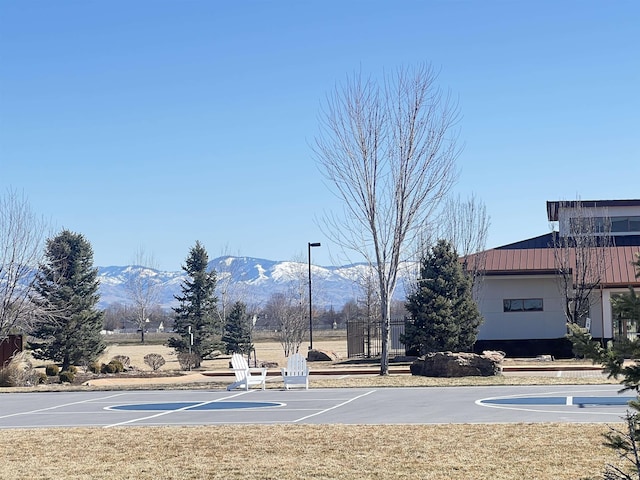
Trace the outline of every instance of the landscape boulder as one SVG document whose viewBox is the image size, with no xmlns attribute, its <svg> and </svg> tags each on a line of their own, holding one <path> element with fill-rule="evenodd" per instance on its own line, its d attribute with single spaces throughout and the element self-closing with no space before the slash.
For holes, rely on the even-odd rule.
<svg viewBox="0 0 640 480">
<path fill-rule="evenodd" d="M 339 359 L 338 355 L 335 352 L 322 350 L 313 349 L 308 351 L 307 360 L 309 362 L 331 361 L 335 361 Z"/>
<path fill-rule="evenodd" d="M 439 377 L 489 376 L 501 375 L 502 369 L 502 362 L 504 358 L 504 353 L 492 351 L 485 351 L 482 355 L 471 353 L 437 352 L 430 353 L 417 359 L 411 364 L 410 369 L 412 375 L 420 376 Z"/>
</svg>

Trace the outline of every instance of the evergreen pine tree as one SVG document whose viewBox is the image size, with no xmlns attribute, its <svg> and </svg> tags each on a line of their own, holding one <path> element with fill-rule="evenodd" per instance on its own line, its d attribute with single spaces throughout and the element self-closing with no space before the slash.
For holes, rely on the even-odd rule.
<svg viewBox="0 0 640 480">
<path fill-rule="evenodd" d="M 215 271 L 208 272 L 208 254 L 198 240 L 186 259 L 186 265 L 181 267 L 188 277 L 181 286 L 182 295 L 175 296 L 180 306 L 173 308 L 175 314 L 174 331 L 180 336 L 169 338 L 168 345 L 180 353 L 191 352 L 194 356 L 194 366 L 199 367 L 203 358 L 221 346 L 220 339 L 222 326 L 217 313 L 217 299 L 215 295 L 216 275 Z M 191 346 L 191 336 L 193 336 L 193 343 Z"/>
<path fill-rule="evenodd" d="M 421 355 L 437 351 L 471 351 L 476 339 L 479 326 L 482 320 L 477 305 L 472 297 L 471 279 L 465 274 L 452 245 L 446 241 L 440 239 L 421 260 L 420 277 L 417 281 L 414 293 L 408 296 L 406 306 L 409 316 L 405 323 L 405 332 L 401 339 L 405 345 L 408 353 Z"/>
<path fill-rule="evenodd" d="M 246 312 L 246 305 L 238 300 L 233 306 L 231 311 L 227 317 L 225 327 L 225 332 L 222 339 L 226 346 L 226 354 L 233 353 L 249 354 L 253 350 L 253 346 L 251 336 L 251 321 Z"/>
<path fill-rule="evenodd" d="M 96 359 L 106 346 L 100 334 L 103 326 L 103 312 L 95 309 L 99 300 L 97 270 L 93 265 L 93 253 L 91 245 L 82 235 L 64 229 L 57 237 L 47 240 L 45 260 L 37 272 L 35 301 L 46 305 L 47 317 L 39 319 L 31 335 L 35 339 L 29 344 L 36 358 L 47 359 L 62 363 L 62 369 L 67 370 L 71 365 L 86 364 Z"/>
<path fill-rule="evenodd" d="M 624 479 L 640 478 L 640 365 L 636 362 L 628 362 L 627 359 L 640 359 L 640 337 L 630 338 L 624 335 L 614 335 L 614 339 L 602 346 L 601 341 L 594 340 L 589 330 L 574 323 L 568 323 L 569 337 L 573 345 L 573 351 L 578 356 L 583 356 L 603 366 L 603 372 L 616 379 L 624 386 L 623 391 L 633 390 L 637 397 L 628 404 L 636 413 L 627 412 L 625 418 L 626 430 L 611 429 L 605 436 L 606 440 L 605 445 L 617 451 L 619 457 L 624 463 L 619 466 L 608 464 L 604 479 Z M 640 298 L 631 286 L 629 292 L 612 299 L 612 313 L 622 321 L 630 323 L 634 332 L 640 325 Z M 640 279 L 640 252 L 633 263 L 636 269 L 636 277 Z"/>
</svg>

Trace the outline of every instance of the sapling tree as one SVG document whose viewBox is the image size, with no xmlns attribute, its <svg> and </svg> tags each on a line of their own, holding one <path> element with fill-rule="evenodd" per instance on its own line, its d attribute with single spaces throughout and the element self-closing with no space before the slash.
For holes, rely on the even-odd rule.
<svg viewBox="0 0 640 480">
<path fill-rule="evenodd" d="M 226 354 L 233 353 L 239 353 L 248 355 L 253 351 L 252 336 L 252 324 L 251 319 L 247 313 L 247 309 L 245 304 L 238 301 L 233 306 L 227 316 L 222 341 L 225 345 Z"/>
</svg>

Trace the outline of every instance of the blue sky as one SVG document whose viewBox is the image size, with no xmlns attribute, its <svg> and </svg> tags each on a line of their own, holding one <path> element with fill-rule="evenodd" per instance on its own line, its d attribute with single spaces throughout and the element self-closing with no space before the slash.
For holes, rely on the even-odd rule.
<svg viewBox="0 0 640 480">
<path fill-rule="evenodd" d="M 327 93 L 357 69 L 375 76 L 386 70 L 427 61 L 440 71 L 438 82 L 458 99 L 461 115 L 459 138 L 464 148 L 459 160 L 461 176 L 454 190 L 465 198 L 472 193 L 485 203 L 491 219 L 488 248 L 547 233 L 545 200 L 639 198 L 640 150 L 640 1 L 332 1 L 224 1 L 192 0 L 32 1 L 2 0 L 0 4 L 0 190 L 14 189 L 24 193 L 35 212 L 49 218 L 57 231 L 66 228 L 84 234 L 93 246 L 96 266 L 131 264 L 139 248 L 153 255 L 159 268 L 177 271 L 197 239 L 205 245 L 211 258 L 227 254 L 283 260 L 306 257 L 308 241 L 324 243 L 313 251 L 313 262 L 324 265 L 339 263 L 340 253 L 323 235 L 316 218 L 341 207 L 320 178 L 309 147 L 318 130 L 318 110 Z"/>
</svg>

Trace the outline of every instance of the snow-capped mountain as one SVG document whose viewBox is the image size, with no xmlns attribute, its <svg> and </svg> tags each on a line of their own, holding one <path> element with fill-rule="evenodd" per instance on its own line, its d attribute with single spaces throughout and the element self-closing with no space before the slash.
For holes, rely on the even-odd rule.
<svg viewBox="0 0 640 480">
<path fill-rule="evenodd" d="M 258 258 L 223 256 L 209 262 L 209 267 L 217 272 L 217 294 L 219 298 L 225 295 L 232 299 L 239 299 L 248 304 L 263 306 L 274 293 L 285 293 L 291 295 L 308 295 L 309 265 L 305 263 L 286 261 L 274 261 Z M 180 294 L 180 286 L 186 277 L 183 271 L 168 272 L 135 266 L 98 267 L 101 299 L 99 306 L 103 308 L 112 303 L 130 304 L 130 296 L 127 290 L 127 282 L 134 275 L 141 271 L 146 275 L 150 275 L 159 286 L 159 304 L 165 308 L 177 305 L 174 296 Z M 315 306 L 323 308 L 333 307 L 339 309 L 350 300 L 364 296 L 361 286 L 369 271 L 366 264 L 355 264 L 344 266 L 311 266 L 313 302 Z M 401 280 L 394 296 L 398 299 L 403 299 L 405 295 Z"/>
</svg>

